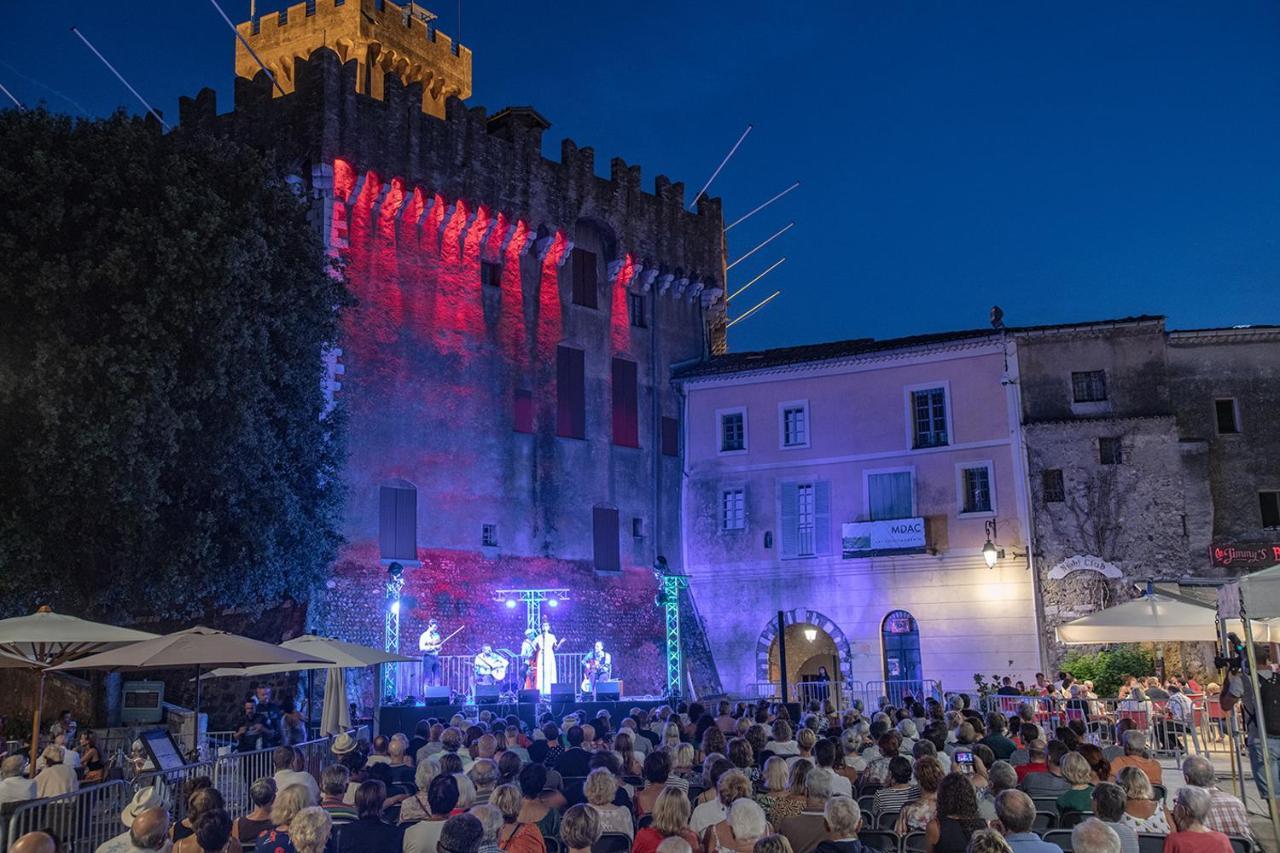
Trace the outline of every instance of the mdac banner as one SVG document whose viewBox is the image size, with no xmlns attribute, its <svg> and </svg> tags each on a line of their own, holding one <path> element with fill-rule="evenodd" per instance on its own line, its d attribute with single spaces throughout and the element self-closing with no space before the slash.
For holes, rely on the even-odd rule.
<svg viewBox="0 0 1280 853">
<path fill-rule="evenodd" d="M 842 555 L 845 559 L 892 553 L 922 553 L 926 547 L 925 522 L 922 517 L 907 518 L 842 524 Z"/>
</svg>

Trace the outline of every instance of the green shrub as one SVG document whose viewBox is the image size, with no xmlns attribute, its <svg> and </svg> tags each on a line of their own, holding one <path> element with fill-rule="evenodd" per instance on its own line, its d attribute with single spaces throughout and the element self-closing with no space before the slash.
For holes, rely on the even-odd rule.
<svg viewBox="0 0 1280 853">
<path fill-rule="evenodd" d="M 1124 676 L 1141 676 L 1155 674 L 1154 657 L 1152 653 L 1135 645 L 1123 645 L 1090 654 L 1070 652 L 1059 667 L 1081 681 L 1093 681 L 1095 693 L 1101 697 L 1116 697 Z"/>
</svg>

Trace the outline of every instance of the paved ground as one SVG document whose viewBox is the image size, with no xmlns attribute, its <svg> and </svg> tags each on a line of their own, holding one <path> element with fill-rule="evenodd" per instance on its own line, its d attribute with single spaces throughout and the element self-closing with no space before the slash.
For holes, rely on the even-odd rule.
<svg viewBox="0 0 1280 853">
<path fill-rule="evenodd" d="M 1244 761 L 1244 800 L 1250 815 L 1251 824 L 1256 838 L 1268 853 L 1279 853 L 1270 819 L 1263 800 L 1259 795 L 1245 756 Z M 1214 763 L 1219 775 L 1219 787 L 1226 792 L 1241 795 L 1233 785 L 1230 756 L 1227 751 L 1211 751 L 1205 753 Z M 1164 783 L 1171 796 L 1184 782 L 1181 771 L 1176 760 L 1172 758 L 1162 758 L 1160 762 L 1163 769 Z"/>
</svg>

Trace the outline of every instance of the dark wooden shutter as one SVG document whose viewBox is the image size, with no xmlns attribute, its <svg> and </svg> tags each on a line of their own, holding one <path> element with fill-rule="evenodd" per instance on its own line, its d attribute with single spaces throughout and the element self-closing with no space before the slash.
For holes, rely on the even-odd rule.
<svg viewBox="0 0 1280 853">
<path fill-rule="evenodd" d="M 386 560 L 416 560 L 416 489 L 411 486 L 381 486 L 379 492 L 379 532 L 380 558 Z"/>
<path fill-rule="evenodd" d="M 620 446 L 639 447 L 638 436 L 637 364 L 632 361 L 614 358 L 612 362 L 612 401 L 613 443 Z"/>
<path fill-rule="evenodd" d="M 598 307 L 597 289 L 597 258 L 595 253 L 579 248 L 574 248 L 571 255 L 572 279 L 572 298 L 574 304 L 594 309 Z"/>
<path fill-rule="evenodd" d="M 664 456 L 679 456 L 679 418 L 661 417 L 661 451 Z"/>
<path fill-rule="evenodd" d="M 534 429 L 534 416 L 532 392 L 526 389 L 516 389 L 514 397 L 514 431 L 521 433 L 532 433 Z"/>
<path fill-rule="evenodd" d="M 585 438 L 585 372 L 584 351 L 568 347 L 560 346 L 557 352 L 557 435 L 562 437 Z"/>
<path fill-rule="evenodd" d="M 382 486 L 379 491 L 379 532 L 380 554 L 381 559 L 396 559 L 396 505 L 398 488 Z"/>
<path fill-rule="evenodd" d="M 594 562 L 597 571 L 610 572 L 620 572 L 619 512 L 616 508 L 596 505 L 593 509 L 593 540 Z"/>
</svg>

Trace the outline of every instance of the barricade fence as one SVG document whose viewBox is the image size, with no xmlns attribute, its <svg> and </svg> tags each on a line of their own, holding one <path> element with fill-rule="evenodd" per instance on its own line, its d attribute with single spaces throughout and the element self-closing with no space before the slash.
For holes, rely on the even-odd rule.
<svg viewBox="0 0 1280 853">
<path fill-rule="evenodd" d="M 92 853 L 101 844 L 126 830 L 120 820 L 121 813 L 132 797 L 134 789 L 128 782 L 118 780 L 92 786 L 73 794 L 23 803 L 17 806 L 8 817 L 6 822 L 7 830 L 3 849 L 7 850 L 24 834 L 36 831 L 49 831 L 64 843 L 59 849 L 67 853 Z"/>
</svg>

